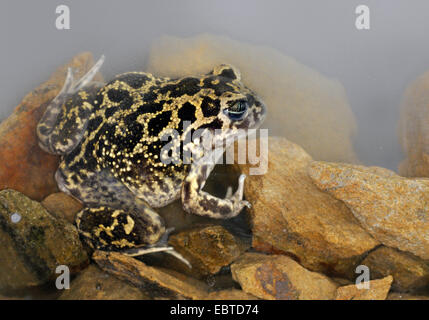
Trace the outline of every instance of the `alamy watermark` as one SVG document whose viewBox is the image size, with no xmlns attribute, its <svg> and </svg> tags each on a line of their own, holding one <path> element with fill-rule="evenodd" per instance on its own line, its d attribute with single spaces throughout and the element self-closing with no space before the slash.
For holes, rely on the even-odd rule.
<svg viewBox="0 0 429 320">
<path fill-rule="evenodd" d="M 70 289 L 70 271 L 68 266 L 64 265 L 60 265 L 55 269 L 56 274 L 60 274 L 56 279 L 55 285 L 58 290 L 62 290 L 66 289 L 66 290 Z"/>
<path fill-rule="evenodd" d="M 368 6 L 364 5 L 358 5 L 355 10 L 355 12 L 358 16 L 356 18 L 355 23 L 355 27 L 359 30 L 369 30 L 370 28 L 370 10 Z"/>
<path fill-rule="evenodd" d="M 70 8 L 66 5 L 60 5 L 58 6 L 57 6 L 55 11 L 58 15 L 55 21 L 55 25 L 58 30 L 69 30 L 70 28 Z"/>
<path fill-rule="evenodd" d="M 364 265 L 359 265 L 358 267 L 357 265 L 355 272 L 360 275 L 356 278 L 355 283 L 356 287 L 360 290 L 365 289 L 367 290 L 370 289 L 370 268 Z"/>
</svg>

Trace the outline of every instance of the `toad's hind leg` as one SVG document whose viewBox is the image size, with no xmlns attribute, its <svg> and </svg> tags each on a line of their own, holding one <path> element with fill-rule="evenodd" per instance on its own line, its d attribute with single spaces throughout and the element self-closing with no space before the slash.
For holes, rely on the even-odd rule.
<svg viewBox="0 0 429 320">
<path fill-rule="evenodd" d="M 79 232 L 85 241 L 94 249 L 117 251 L 130 256 L 139 256 L 154 252 L 165 252 L 176 257 L 189 266 L 189 262 L 178 253 L 167 243 L 168 236 L 172 229 L 165 229 L 162 218 L 142 200 L 138 198 L 123 184 L 119 181 L 106 169 L 84 175 L 74 173 L 66 166 L 61 166 L 55 176 L 61 190 L 71 194 L 85 203 L 87 207 L 78 213 L 76 221 Z M 82 181 L 77 185 L 73 182 L 77 180 Z"/>
<path fill-rule="evenodd" d="M 162 221 L 152 212 L 150 208 L 139 208 L 139 211 L 130 209 L 126 210 L 112 208 L 104 206 L 98 207 L 88 207 L 79 212 L 76 219 L 77 226 L 80 233 L 88 244 L 95 249 L 114 251 L 121 251 L 156 244 L 165 231 Z"/>
<path fill-rule="evenodd" d="M 173 230 L 172 228 L 165 230 L 164 226 L 154 215 L 154 211 L 148 207 L 142 210 L 141 207 L 138 212 L 130 210 L 127 211 L 108 207 L 97 207 L 95 208 L 86 208 L 79 212 L 76 219 L 76 223 L 80 234 L 91 247 L 95 249 L 114 251 L 118 251 L 122 253 L 133 257 L 158 252 L 164 252 L 174 256 L 183 262 L 189 267 L 191 267 L 190 263 L 172 247 L 167 242 L 169 233 Z"/>
<path fill-rule="evenodd" d="M 68 69 L 65 82 L 59 94 L 51 101 L 37 126 L 37 133 L 39 140 L 39 144 L 42 149 L 53 154 L 66 154 L 73 150 L 80 141 L 86 128 L 89 117 L 93 111 L 93 107 L 92 103 L 95 99 L 96 93 L 102 84 L 91 81 L 100 68 L 104 60 L 103 55 L 86 74 L 78 81 L 74 81 L 72 69 Z"/>
</svg>

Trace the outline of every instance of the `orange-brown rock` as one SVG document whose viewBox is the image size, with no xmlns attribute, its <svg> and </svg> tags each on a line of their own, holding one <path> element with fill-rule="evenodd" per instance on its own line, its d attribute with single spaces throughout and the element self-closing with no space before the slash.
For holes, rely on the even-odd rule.
<svg viewBox="0 0 429 320">
<path fill-rule="evenodd" d="M 139 289 L 104 272 L 94 265 L 91 265 L 79 274 L 77 278 L 71 281 L 69 289 L 64 290 L 59 299 L 62 300 L 138 300 L 147 299 L 148 297 L 143 294 Z"/>
<path fill-rule="evenodd" d="M 410 253 L 400 251 L 389 247 L 381 246 L 370 253 L 361 263 L 369 268 L 371 277 L 376 279 L 392 275 L 393 277 L 392 289 L 401 292 L 406 292 L 419 289 L 425 287 L 429 287 L 429 263 L 417 257 Z"/>
<path fill-rule="evenodd" d="M 354 284 L 341 287 L 338 288 L 335 297 L 336 300 L 385 300 L 387 296 L 390 289 L 393 278 L 392 276 L 388 276 L 382 279 L 369 281 L 369 288 L 359 288 Z"/>
<path fill-rule="evenodd" d="M 213 226 L 198 227 L 172 235 L 169 240 L 169 244 L 175 248 L 175 250 L 182 254 L 192 265 L 192 273 L 196 273 L 200 276 L 205 276 L 219 272 L 221 268 L 230 264 L 243 252 L 242 247 L 234 236 L 221 226 Z"/>
<path fill-rule="evenodd" d="M 24 300 L 21 298 L 13 297 L 9 297 L 0 295 L 0 300 Z"/>
<path fill-rule="evenodd" d="M 244 291 L 257 297 L 262 299 L 279 300 L 318 300 L 333 299 L 337 286 L 335 283 L 325 276 L 316 272 L 312 272 L 304 268 L 291 258 L 281 255 L 268 255 L 256 253 L 246 253 L 234 262 L 231 267 L 233 277 L 241 286 Z"/>
<path fill-rule="evenodd" d="M 408 157 L 400 164 L 399 171 L 401 175 L 411 177 L 429 177 L 429 146 L 427 142 L 429 138 L 429 133 L 428 129 L 429 123 L 429 71 L 427 71 L 408 86 L 404 94 L 401 105 L 400 130 L 400 140 L 403 149 Z"/>
<path fill-rule="evenodd" d="M 101 269 L 111 274 L 120 279 L 128 282 L 143 291 L 143 293 L 153 299 L 204 299 L 208 294 L 208 287 L 205 283 L 176 272 L 159 268 L 148 266 L 144 263 L 134 258 L 115 252 L 110 252 L 96 251 L 93 255 L 93 259 Z"/>
<path fill-rule="evenodd" d="M 62 192 L 57 192 L 59 193 L 54 193 L 45 198 L 41 203 L 49 212 L 57 217 L 63 218 L 73 224 L 75 221 L 75 217 L 78 212 L 83 209 L 83 204 L 74 198 Z"/>
<path fill-rule="evenodd" d="M 373 168 L 336 163 L 320 162 L 313 162 L 309 168 L 309 174 L 317 186 L 342 201 L 348 206 L 364 228 L 376 239 L 387 246 L 410 252 L 424 259 L 429 259 L 429 200 L 429 179 L 408 179 L 395 175 L 386 175 L 385 173 L 375 172 Z"/>
<path fill-rule="evenodd" d="M 268 171 L 263 175 L 249 175 L 245 183 L 245 197 L 251 203 L 252 207 L 249 211 L 252 218 L 253 230 L 253 245 L 257 250 L 271 253 L 292 255 L 305 267 L 311 270 L 350 278 L 354 277 L 354 269 L 365 253 L 375 247 L 379 243 L 365 231 L 344 204 L 325 192 L 321 192 L 313 183 L 307 173 L 307 167 L 312 159 L 301 147 L 283 138 L 270 137 L 268 143 Z M 249 169 L 254 165 L 239 165 L 243 173 L 249 174 Z"/>
<path fill-rule="evenodd" d="M 398 293 L 392 292 L 394 293 L 389 293 L 389 294 L 386 299 L 387 300 L 429 300 L 429 296 L 413 295 L 408 294 L 404 293 Z"/>
<path fill-rule="evenodd" d="M 205 298 L 205 300 L 258 300 L 258 298 L 241 290 L 235 289 L 224 289 L 226 290 L 222 290 L 209 293 Z"/>
<path fill-rule="evenodd" d="M 58 157 L 49 154 L 39 149 L 36 133 L 36 125 L 50 101 L 55 97 L 62 87 L 68 67 L 72 67 L 76 72 L 75 76 L 80 77 L 93 65 L 93 59 L 91 53 L 83 53 L 73 58 L 70 62 L 56 70 L 52 75 L 50 79 L 28 94 L 23 99 L 10 116 L 0 124 L 0 190 L 8 188 L 19 191 L 33 199 L 39 201 L 48 195 L 58 190 L 54 177 L 58 164 Z M 100 80 L 102 76 L 98 75 L 96 79 Z"/>
</svg>

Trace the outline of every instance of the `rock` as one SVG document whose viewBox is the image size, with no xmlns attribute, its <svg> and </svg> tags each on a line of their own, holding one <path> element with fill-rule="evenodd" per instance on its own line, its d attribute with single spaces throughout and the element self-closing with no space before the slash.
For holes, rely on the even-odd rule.
<svg viewBox="0 0 429 320">
<path fill-rule="evenodd" d="M 79 276 L 70 283 L 70 289 L 64 290 L 59 299 L 62 300 L 137 300 L 148 299 L 139 289 L 104 272 L 94 265 L 91 265 L 78 275 Z"/>
<path fill-rule="evenodd" d="M 172 235 L 169 239 L 169 244 L 175 248 L 177 252 L 181 253 L 191 264 L 192 268 L 191 272 L 201 277 L 207 276 L 219 272 L 221 268 L 230 264 L 243 252 L 242 247 L 234 236 L 221 226 L 212 226 L 198 227 Z"/>
<path fill-rule="evenodd" d="M 429 296 L 417 296 L 408 294 L 400 293 L 390 293 L 387 297 L 386 301 L 387 300 L 429 300 Z"/>
<path fill-rule="evenodd" d="M 80 241 L 76 228 L 65 220 L 58 219 L 49 214 L 41 204 L 30 199 L 17 191 L 7 189 L 0 192 L 0 245 L 2 249 L 0 253 L 0 288 L 6 288 L 15 289 L 30 286 L 34 286 L 43 284 L 57 276 L 55 272 L 58 265 L 68 265 L 71 273 L 75 273 L 87 264 L 88 259 Z"/>
<path fill-rule="evenodd" d="M 245 183 L 245 197 L 253 205 L 249 211 L 252 218 L 253 230 L 253 246 L 259 251 L 278 254 L 286 254 L 294 257 L 306 268 L 310 270 L 343 277 L 351 278 L 355 276 L 354 269 L 365 253 L 379 244 L 359 224 L 345 204 L 316 188 L 307 174 L 307 167 L 312 160 L 310 156 L 300 147 L 283 138 L 270 137 L 268 143 L 268 169 L 265 175 L 249 175 Z M 242 172 L 248 174 L 250 165 L 240 165 Z"/>
<path fill-rule="evenodd" d="M 54 174 L 58 166 L 58 157 L 49 154 L 39 149 L 36 133 L 36 126 L 46 107 L 62 88 L 68 66 L 76 70 L 75 77 L 80 77 L 93 65 L 93 59 L 91 53 L 83 53 L 74 57 L 70 62 L 56 70 L 49 80 L 25 96 L 22 101 L 8 118 L 0 124 L 0 158 L 2 162 L 0 169 L 0 189 L 14 189 L 23 193 L 34 200 L 41 200 L 48 195 L 59 190 L 54 179 Z M 99 81 L 103 79 L 98 75 L 95 79 Z"/>
<path fill-rule="evenodd" d="M 74 225 L 75 222 L 75 217 L 78 212 L 83 209 L 83 204 L 74 198 L 62 192 L 58 192 L 50 195 L 44 199 L 41 203 L 50 213 L 56 217 L 65 219 Z"/>
<path fill-rule="evenodd" d="M 13 297 L 9 297 L 0 295 L 0 300 L 24 300 L 21 298 Z"/>
<path fill-rule="evenodd" d="M 429 136 L 428 126 L 429 120 L 429 71 L 428 71 L 411 83 L 406 90 L 401 105 L 400 128 L 400 139 L 403 149 L 408 158 L 400 164 L 399 171 L 401 175 L 411 177 L 429 177 L 429 147 L 427 143 Z"/>
<path fill-rule="evenodd" d="M 148 71 L 160 76 L 176 77 L 189 75 L 204 74 L 210 71 L 215 65 L 226 63 L 236 66 L 240 71 L 244 83 L 264 99 L 268 109 L 267 118 L 263 126 L 270 129 L 270 135 L 283 136 L 300 145 L 316 159 L 321 160 L 355 162 L 356 157 L 351 138 L 355 134 L 356 124 L 343 87 L 340 82 L 328 78 L 308 67 L 272 48 L 241 43 L 225 37 L 210 35 L 206 34 L 184 39 L 172 37 L 164 37 L 154 43 L 150 55 L 148 65 Z"/>
<path fill-rule="evenodd" d="M 167 271 L 161 268 L 150 267 L 134 258 L 115 252 L 96 251 L 93 255 L 93 259 L 101 269 L 109 273 L 122 280 L 124 280 L 140 289 L 152 299 L 202 299 L 208 295 L 208 287 L 205 283 L 176 272 L 171 271 Z"/>
<path fill-rule="evenodd" d="M 250 294 L 248 294 L 241 290 L 235 289 L 230 289 L 226 290 L 222 290 L 209 293 L 207 297 L 205 297 L 205 300 L 258 300 L 258 298 Z"/>
<path fill-rule="evenodd" d="M 348 206 L 364 228 L 376 239 L 387 246 L 410 252 L 424 259 L 429 259 L 429 200 L 429 179 L 407 179 L 396 175 L 390 176 L 374 172 L 371 168 L 336 163 L 314 162 L 309 166 L 309 174 L 317 186 L 342 201 Z"/>
<path fill-rule="evenodd" d="M 164 220 L 167 227 L 173 227 L 177 230 L 183 230 L 187 228 L 191 225 L 209 223 L 210 219 L 200 216 L 189 214 L 183 210 L 181 200 L 177 200 L 166 206 L 161 208 L 156 208 L 156 212 L 161 215 Z"/>
<path fill-rule="evenodd" d="M 346 286 L 340 287 L 337 290 L 335 297 L 336 300 L 385 300 L 388 294 L 393 278 L 392 276 L 388 276 L 382 279 L 369 281 L 369 289 L 364 288 L 360 289 L 354 284 Z"/>
<path fill-rule="evenodd" d="M 262 299 L 279 300 L 320 300 L 333 299 L 337 287 L 333 281 L 321 274 L 309 271 L 304 268 L 292 259 L 286 256 L 278 255 L 267 255 L 256 253 L 246 253 L 232 264 L 231 269 L 233 277 L 241 286 L 244 291 L 257 297 Z"/>
<path fill-rule="evenodd" d="M 340 286 L 344 286 L 349 285 L 355 282 L 348 279 L 341 278 L 335 277 L 330 277 L 330 279 L 336 283 L 338 287 Z"/>
<path fill-rule="evenodd" d="M 404 292 L 415 290 L 428 286 L 429 289 L 429 266 L 427 262 L 409 253 L 400 251 L 393 248 L 381 246 L 373 251 L 363 260 L 361 264 L 367 266 L 370 270 L 371 278 L 380 278 L 392 275 L 394 280 L 392 284 L 392 289 L 397 291 Z"/>
</svg>

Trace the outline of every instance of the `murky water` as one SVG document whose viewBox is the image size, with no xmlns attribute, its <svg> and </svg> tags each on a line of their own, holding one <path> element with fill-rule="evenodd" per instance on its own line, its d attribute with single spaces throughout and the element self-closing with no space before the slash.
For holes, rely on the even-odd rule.
<svg viewBox="0 0 429 320">
<path fill-rule="evenodd" d="M 217 1 L 209 4 L 191 0 L 176 3 L 152 1 L 139 2 L 131 0 L 119 3 L 112 1 L 75 1 L 70 5 L 71 15 L 71 30 L 60 31 L 55 28 L 55 9 L 58 4 L 54 1 L 21 4 L 8 0 L 2 2 L 0 12 L 1 36 L 6 42 L 1 54 L 0 118 L 5 117 L 27 92 L 46 79 L 54 69 L 80 51 L 90 50 L 97 57 L 104 53 L 107 59 L 103 72 L 109 77 L 128 70 L 144 69 L 152 42 L 164 34 L 182 37 L 193 36 L 200 33 L 210 33 L 229 37 L 247 43 L 271 47 L 330 78 L 338 79 L 345 89 L 349 103 L 358 122 L 358 128 L 354 143 L 363 163 L 395 169 L 402 158 L 400 148 L 397 143 L 397 127 L 401 97 L 408 83 L 424 72 L 428 66 L 429 49 L 426 40 L 428 2 L 421 0 L 413 1 L 412 6 L 401 0 L 390 1 L 384 0 L 371 4 L 371 29 L 367 31 L 358 31 L 355 26 L 355 9 L 359 1 L 332 0 L 322 4 L 317 1 L 271 1 L 267 4 L 259 1 Z"/>
</svg>

